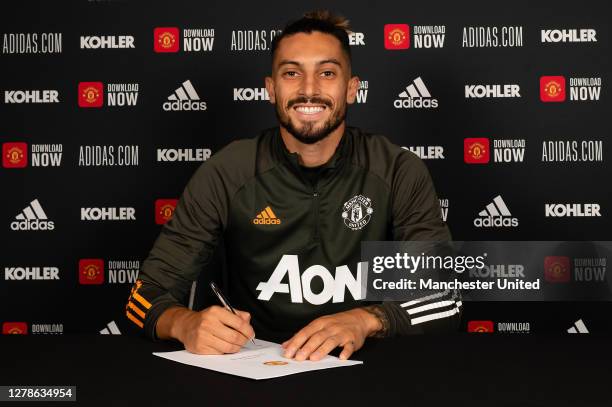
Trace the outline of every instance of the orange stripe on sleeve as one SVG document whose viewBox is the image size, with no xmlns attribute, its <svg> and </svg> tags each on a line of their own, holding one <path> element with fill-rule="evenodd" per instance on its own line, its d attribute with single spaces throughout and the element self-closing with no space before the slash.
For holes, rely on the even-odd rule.
<svg viewBox="0 0 612 407">
<path fill-rule="evenodd" d="M 134 304 L 130 301 L 129 303 L 128 301 L 128 307 L 134 311 L 135 313 L 143 319 L 145 318 L 145 313 Z"/>
<path fill-rule="evenodd" d="M 136 292 L 135 291 L 132 295 L 132 297 L 136 300 L 147 309 L 151 308 L 151 303 L 146 300 L 146 299 Z"/>
<path fill-rule="evenodd" d="M 142 322 L 135 317 L 129 310 L 126 310 L 126 315 L 128 319 L 129 319 L 142 329 L 144 326 L 143 322 Z"/>
</svg>

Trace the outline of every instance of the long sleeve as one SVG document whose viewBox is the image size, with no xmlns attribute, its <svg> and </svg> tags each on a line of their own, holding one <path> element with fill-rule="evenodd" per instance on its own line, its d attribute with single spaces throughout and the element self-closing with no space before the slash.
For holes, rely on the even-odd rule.
<svg viewBox="0 0 612 407">
<path fill-rule="evenodd" d="M 393 239 L 397 241 L 447 241 L 451 239 L 449 230 L 442 220 L 439 202 L 429 173 L 423 162 L 413 153 L 404 151 L 398 159 L 392 185 L 392 215 Z M 404 302 L 385 302 L 381 306 L 388 321 L 388 336 L 457 331 L 461 313 L 461 298 L 458 290 L 446 290 Z"/>
<path fill-rule="evenodd" d="M 149 338 L 156 339 L 155 330 L 157 319 L 168 308 L 175 305 L 186 305 L 191 285 L 205 265 L 210 262 L 223 229 L 223 225 L 227 218 L 229 194 L 227 186 L 222 180 L 215 161 L 203 163 L 193 176 L 184 190 L 171 220 L 164 225 L 149 255 L 142 265 L 138 279 L 131 291 L 126 307 L 126 316 L 144 331 Z"/>
</svg>

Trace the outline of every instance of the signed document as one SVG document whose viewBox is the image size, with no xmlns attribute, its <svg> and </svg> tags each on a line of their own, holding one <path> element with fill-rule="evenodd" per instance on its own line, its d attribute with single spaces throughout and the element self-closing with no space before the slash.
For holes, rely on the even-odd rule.
<svg viewBox="0 0 612 407">
<path fill-rule="evenodd" d="M 154 352 L 153 355 L 177 362 L 229 374 L 257 380 L 274 378 L 303 372 L 362 364 L 362 361 L 344 360 L 329 355 L 319 361 L 305 361 L 299 362 L 291 359 L 287 359 L 282 356 L 283 350 L 279 344 L 271 342 L 255 339 L 255 345 L 249 342 L 238 353 L 221 355 L 196 355 L 185 350 L 170 352 Z"/>
</svg>

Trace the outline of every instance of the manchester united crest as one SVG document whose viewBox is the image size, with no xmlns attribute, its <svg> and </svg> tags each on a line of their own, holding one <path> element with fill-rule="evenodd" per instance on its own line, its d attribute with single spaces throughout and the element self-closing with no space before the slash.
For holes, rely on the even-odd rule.
<svg viewBox="0 0 612 407">
<path fill-rule="evenodd" d="M 346 226 L 352 230 L 360 230 L 368 224 L 371 218 L 373 211 L 371 199 L 361 195 L 356 195 L 345 203 L 343 206 L 342 217 Z"/>
</svg>

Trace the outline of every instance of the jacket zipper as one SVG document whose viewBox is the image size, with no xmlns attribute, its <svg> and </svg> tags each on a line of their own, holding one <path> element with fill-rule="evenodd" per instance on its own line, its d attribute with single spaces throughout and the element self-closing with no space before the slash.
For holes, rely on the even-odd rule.
<svg viewBox="0 0 612 407">
<path fill-rule="evenodd" d="M 313 238 L 314 242 L 319 240 L 319 215 L 320 197 L 320 193 L 318 187 L 318 180 L 313 189 L 312 197 L 313 199 L 313 218 L 314 216 Z"/>
</svg>

